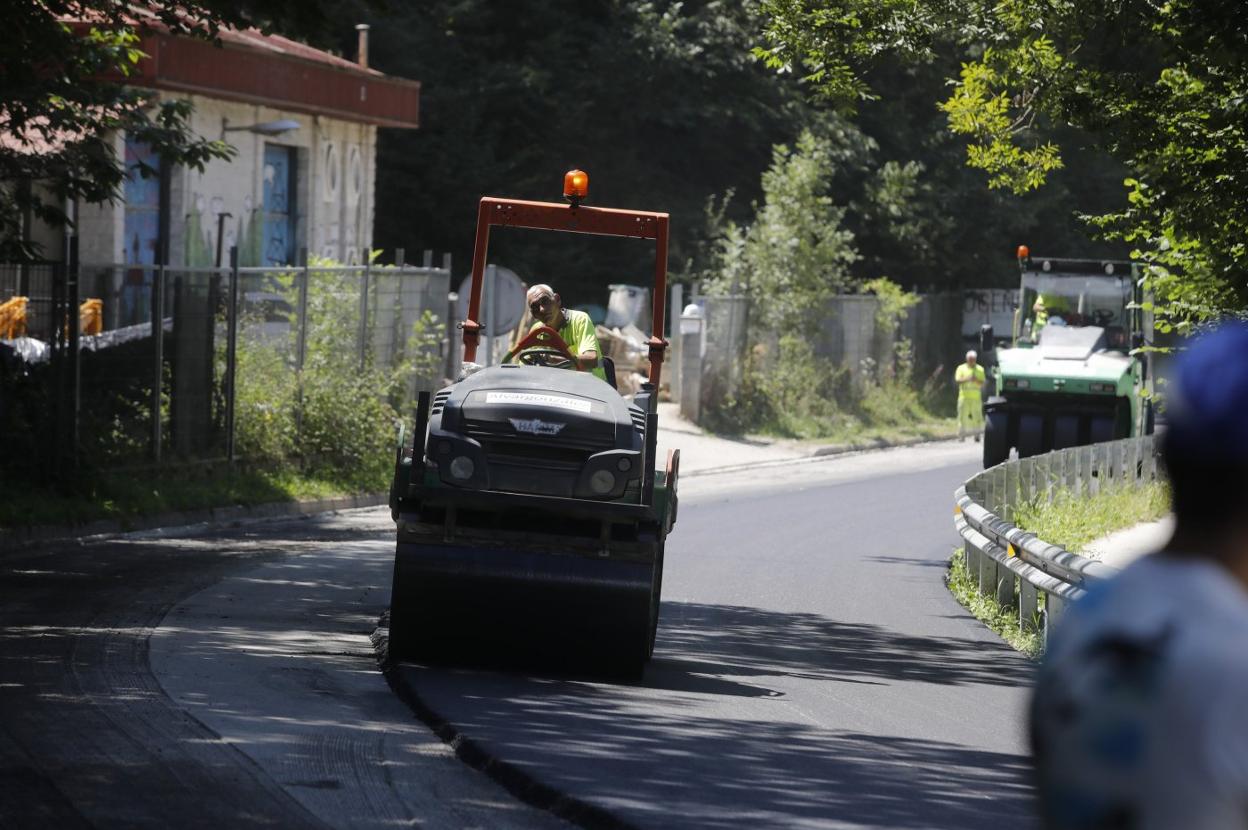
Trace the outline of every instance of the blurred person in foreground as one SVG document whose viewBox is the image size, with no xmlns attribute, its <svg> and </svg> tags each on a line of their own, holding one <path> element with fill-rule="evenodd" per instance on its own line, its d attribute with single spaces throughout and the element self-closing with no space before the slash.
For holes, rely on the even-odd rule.
<svg viewBox="0 0 1248 830">
<path fill-rule="evenodd" d="M 1116 578 L 1095 586 L 1063 617 L 1037 679 L 1031 710 L 1031 734 L 1044 827 L 1051 828 L 1235 830 L 1248 826 L 1248 376 L 1248 325 L 1228 325 L 1198 340 L 1178 361 L 1178 379 L 1167 399 L 1168 428 L 1159 438 L 1172 489 L 1176 529 L 1163 550 L 1130 564 Z"/>
</svg>

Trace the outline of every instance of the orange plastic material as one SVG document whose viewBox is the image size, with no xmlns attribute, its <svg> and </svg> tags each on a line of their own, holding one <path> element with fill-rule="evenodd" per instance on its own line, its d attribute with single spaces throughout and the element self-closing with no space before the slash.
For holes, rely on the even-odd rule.
<svg viewBox="0 0 1248 830">
<path fill-rule="evenodd" d="M 102 333 L 103 323 L 102 315 L 103 305 L 102 299 L 86 299 L 80 306 L 79 323 L 81 335 L 96 335 Z"/>
<path fill-rule="evenodd" d="M 565 199 L 574 200 L 581 200 L 586 198 L 588 194 L 588 174 L 578 169 L 573 169 L 565 174 L 564 190 L 563 193 Z"/>
<path fill-rule="evenodd" d="M 1028 258 L 1030 254 L 1029 247 L 1025 245 L 1020 245 L 1017 249 L 1017 258 L 1021 260 Z"/>
<path fill-rule="evenodd" d="M 27 313 L 28 297 L 18 296 L 0 304 L 0 339 L 10 339 L 25 336 L 27 329 Z"/>
</svg>

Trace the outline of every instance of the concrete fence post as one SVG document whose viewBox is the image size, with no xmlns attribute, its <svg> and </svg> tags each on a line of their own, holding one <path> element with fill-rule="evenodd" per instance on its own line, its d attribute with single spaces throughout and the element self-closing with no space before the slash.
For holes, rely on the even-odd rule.
<svg viewBox="0 0 1248 830">
<path fill-rule="evenodd" d="M 454 382 L 458 377 L 462 356 L 461 344 L 458 329 L 458 304 L 459 296 L 457 292 L 452 291 L 447 294 L 446 330 L 445 334 L 447 353 L 444 367 L 445 377 Z"/>
<path fill-rule="evenodd" d="M 670 400 L 680 402 L 681 398 L 681 370 L 683 353 L 680 329 L 681 312 L 684 308 L 683 301 L 683 285 L 679 283 L 673 283 L 670 287 L 670 311 L 667 317 L 670 329 L 669 334 L 670 348 L 669 361 L 674 370 L 667 372 L 669 387 Z"/>
<path fill-rule="evenodd" d="M 705 334 L 705 319 L 701 308 L 691 302 L 682 312 L 680 321 L 681 361 L 679 369 L 681 376 L 680 385 L 680 412 L 683 417 L 695 423 L 700 420 L 701 412 L 702 372 L 702 345 Z"/>
<path fill-rule="evenodd" d="M 358 353 L 357 357 L 359 370 L 363 373 L 366 363 L 368 336 L 369 328 L 368 324 L 370 280 L 371 274 L 371 258 L 366 255 L 363 272 L 360 278 L 359 307 L 359 325 L 357 343 Z"/>
</svg>

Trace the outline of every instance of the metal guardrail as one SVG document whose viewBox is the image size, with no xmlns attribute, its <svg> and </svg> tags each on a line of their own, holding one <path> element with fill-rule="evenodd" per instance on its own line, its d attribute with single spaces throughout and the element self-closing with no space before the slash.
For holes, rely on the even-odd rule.
<svg viewBox="0 0 1248 830">
<path fill-rule="evenodd" d="M 1002 607 L 1017 608 L 1020 629 L 1048 632 L 1068 603 L 1079 598 L 1091 583 L 1114 575 L 1118 570 L 1099 561 L 1089 560 L 1017 527 L 1012 523 L 1018 505 L 1051 500 L 1058 491 L 1091 496 L 1110 486 L 1135 486 L 1156 480 L 1159 475 L 1157 445 L 1152 435 L 1070 448 L 1035 457 L 1004 462 L 973 477 L 955 492 L 955 526 L 964 541 L 967 570 L 977 580 L 980 593 L 994 597 Z M 1039 608 L 1039 594 L 1045 594 L 1044 609 Z"/>
</svg>

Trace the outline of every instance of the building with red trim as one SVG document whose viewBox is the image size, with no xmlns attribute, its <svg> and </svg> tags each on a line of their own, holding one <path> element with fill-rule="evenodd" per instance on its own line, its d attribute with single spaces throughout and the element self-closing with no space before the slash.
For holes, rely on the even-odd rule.
<svg viewBox="0 0 1248 830">
<path fill-rule="evenodd" d="M 80 259 L 85 263 L 211 265 L 232 246 L 238 245 L 241 265 L 274 265 L 296 263 L 301 251 L 348 263 L 363 262 L 372 243 L 377 134 L 378 128 L 418 128 L 420 82 L 385 75 L 367 66 L 366 30 L 361 32 L 361 61 L 351 61 L 277 35 L 227 30 L 220 32 L 221 46 L 156 30 L 145 35 L 141 48 L 148 56 L 127 82 L 156 90 L 160 96 L 188 99 L 193 103 L 192 129 L 204 138 L 228 140 L 238 152 L 231 161 L 213 161 L 202 172 L 183 168 L 163 170 L 163 180 L 133 176 L 126 183 L 124 204 L 82 205 L 79 222 Z M 132 165 L 141 158 L 160 169 L 160 160 L 147 148 L 119 134 L 116 149 Z M 136 296 L 128 301 L 137 314 L 143 298 Z"/>
</svg>

